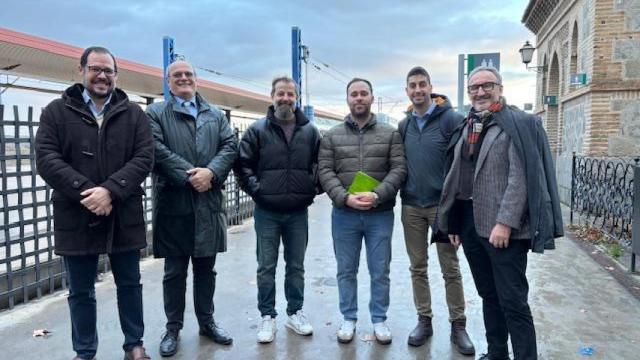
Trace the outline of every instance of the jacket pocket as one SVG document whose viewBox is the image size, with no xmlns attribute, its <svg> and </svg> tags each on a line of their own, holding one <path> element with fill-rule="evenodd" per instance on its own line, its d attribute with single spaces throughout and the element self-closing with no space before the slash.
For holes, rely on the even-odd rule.
<svg viewBox="0 0 640 360">
<path fill-rule="evenodd" d="M 89 216 L 88 212 L 78 201 L 78 203 L 62 200 L 53 200 L 53 207 L 54 230 L 69 231 L 77 230 L 83 228 L 87 224 L 87 220 Z"/>
<path fill-rule="evenodd" d="M 129 227 L 139 225 L 144 223 L 144 214 L 142 200 L 142 195 L 134 195 L 129 197 L 125 200 L 117 205 L 118 207 L 117 211 L 119 220 L 122 227 Z"/>
</svg>

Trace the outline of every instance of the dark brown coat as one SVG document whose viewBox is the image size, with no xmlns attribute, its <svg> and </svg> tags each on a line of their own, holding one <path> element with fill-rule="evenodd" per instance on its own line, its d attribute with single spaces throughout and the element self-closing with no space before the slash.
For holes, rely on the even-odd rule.
<svg viewBox="0 0 640 360">
<path fill-rule="evenodd" d="M 36 138 L 36 160 L 38 173 L 53 189 L 51 199 L 53 203 L 55 244 L 55 253 L 61 255 L 79 255 L 120 252 L 144 248 L 146 244 L 146 230 L 143 216 L 142 197 L 144 193 L 140 186 L 152 168 L 154 146 L 148 119 L 139 106 L 131 102 L 123 91 L 117 89 L 113 92 L 101 129 L 82 97 L 83 85 L 76 84 L 66 89 L 61 98 L 53 101 L 43 110 Z M 111 193 L 113 209 L 109 216 L 96 216 L 81 204 L 81 192 L 96 186 L 106 187 Z"/>
</svg>

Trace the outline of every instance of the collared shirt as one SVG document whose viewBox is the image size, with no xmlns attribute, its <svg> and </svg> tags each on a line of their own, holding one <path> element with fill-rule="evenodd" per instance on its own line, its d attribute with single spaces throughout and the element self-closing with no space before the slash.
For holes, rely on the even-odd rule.
<svg viewBox="0 0 640 360">
<path fill-rule="evenodd" d="M 435 101 L 432 101 L 430 106 L 423 116 L 419 116 L 415 110 L 415 108 L 412 113 L 416 120 L 416 122 L 420 130 L 422 131 L 429 117 L 432 113 L 437 105 Z"/>
<path fill-rule="evenodd" d="M 195 96 L 190 100 L 188 101 L 180 97 L 174 95 L 174 98 L 180 106 L 184 107 L 194 119 L 196 119 L 198 114 L 198 109 Z"/>
<path fill-rule="evenodd" d="M 101 126 L 104 115 L 107 109 L 111 99 L 112 95 L 113 94 L 109 94 L 104 103 L 101 111 L 98 111 L 96 106 L 94 102 L 90 96 L 88 90 L 85 88 L 82 93 L 83 98 L 85 102 L 88 106 L 97 121 L 99 126 Z"/>
</svg>

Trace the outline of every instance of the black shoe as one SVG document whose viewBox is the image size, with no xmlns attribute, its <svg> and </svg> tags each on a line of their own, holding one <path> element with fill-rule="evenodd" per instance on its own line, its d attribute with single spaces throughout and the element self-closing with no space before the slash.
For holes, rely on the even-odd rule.
<svg viewBox="0 0 640 360">
<path fill-rule="evenodd" d="M 510 358 L 508 356 L 504 357 L 494 357 L 488 353 L 486 354 L 481 354 L 481 356 L 477 359 L 480 360 L 510 360 Z"/>
<path fill-rule="evenodd" d="M 424 344 L 428 338 L 432 336 L 433 334 L 432 322 L 430 317 L 419 315 L 417 324 L 413 331 L 410 334 L 408 338 L 408 344 L 414 346 L 420 346 Z"/>
<path fill-rule="evenodd" d="M 220 327 L 213 321 L 212 322 L 200 328 L 199 334 L 207 337 L 216 343 L 224 345 L 228 345 L 232 344 L 233 340 L 230 336 L 227 331 Z"/>
<path fill-rule="evenodd" d="M 161 342 L 159 346 L 159 351 L 161 356 L 166 357 L 172 356 L 176 354 L 178 349 L 179 337 L 179 330 L 171 329 L 166 332 L 162 337 Z"/>
<path fill-rule="evenodd" d="M 468 334 L 466 331 L 466 320 L 454 320 L 451 325 L 451 341 L 455 346 L 458 351 L 462 354 L 467 355 L 475 355 L 475 349 L 473 344 L 470 339 Z"/>
</svg>

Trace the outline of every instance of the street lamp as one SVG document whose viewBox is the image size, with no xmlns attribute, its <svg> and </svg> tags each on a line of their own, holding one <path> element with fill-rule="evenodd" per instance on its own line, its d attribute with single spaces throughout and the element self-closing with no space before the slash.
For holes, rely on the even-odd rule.
<svg viewBox="0 0 640 360">
<path fill-rule="evenodd" d="M 528 64 L 531 62 L 535 48 L 527 40 L 521 49 L 519 49 L 522 59 L 522 61 L 525 65 L 527 69 L 539 73 L 545 72 L 547 69 L 546 64 L 541 66 L 533 66 L 529 67 Z"/>
</svg>

